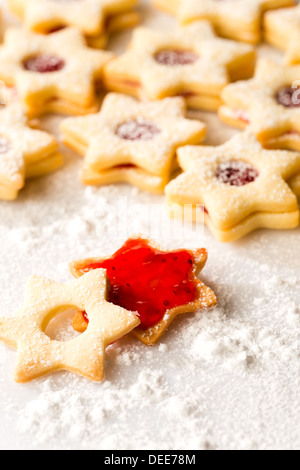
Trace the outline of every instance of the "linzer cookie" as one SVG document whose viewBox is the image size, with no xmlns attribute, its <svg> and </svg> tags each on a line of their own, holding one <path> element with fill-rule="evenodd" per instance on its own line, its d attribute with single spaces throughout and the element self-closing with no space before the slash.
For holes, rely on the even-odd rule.
<svg viewBox="0 0 300 470">
<path fill-rule="evenodd" d="M 268 12 L 265 16 L 264 21 L 264 29 L 265 39 L 272 45 L 286 52 L 286 56 L 285 60 L 287 64 L 296 64 L 300 62 L 299 39 L 300 41 L 300 5 L 290 8 L 286 8 Z"/>
<path fill-rule="evenodd" d="M 88 259 L 72 263 L 70 267 L 73 275 L 79 277 L 98 268 L 106 269 L 110 284 L 108 299 L 111 303 L 138 313 L 140 322 L 136 329 L 132 330 L 132 334 L 146 345 L 152 345 L 159 340 L 171 324 L 176 316 L 187 313 L 206 310 L 216 305 L 217 301 L 216 297 L 211 289 L 203 284 L 197 277 L 204 267 L 207 260 L 207 254 L 206 249 L 190 250 L 163 251 L 148 239 L 137 238 L 128 240 L 112 257 Z M 77 331 L 82 332 L 86 331 L 90 320 L 89 315 L 85 312 L 79 312 L 74 319 L 73 326 Z"/>
<path fill-rule="evenodd" d="M 63 159 L 58 150 L 58 142 L 54 137 L 46 132 L 30 128 L 26 117 L 22 108 L 17 102 L 11 101 L 5 106 L 0 107 L 0 199 L 5 200 L 13 200 L 17 198 L 20 190 L 24 187 L 26 179 L 41 176 L 54 171 L 61 167 L 63 163 Z"/>
<path fill-rule="evenodd" d="M 12 12 L 22 18 L 27 29 L 38 33 L 47 34 L 64 27 L 73 26 L 78 28 L 85 36 L 89 46 L 99 48 L 105 47 L 108 38 L 112 33 L 135 26 L 140 20 L 140 15 L 136 9 L 138 0 L 35 0 L 8 0 L 8 4 Z"/>
<path fill-rule="evenodd" d="M 261 40 L 262 20 L 263 15 L 266 11 L 289 6 L 295 5 L 295 0 L 153 0 L 154 5 L 161 9 L 177 16 L 181 24 L 187 24 L 200 19 L 210 20 L 218 34 L 225 37 L 254 44 Z"/>
<path fill-rule="evenodd" d="M 179 163 L 184 172 L 169 184 L 166 188 L 166 195 L 172 216 L 183 216 L 185 205 L 190 208 L 191 216 L 195 217 L 197 208 L 202 205 L 204 213 L 205 222 L 217 239 L 223 242 L 232 242 L 259 228 L 278 229 L 291 229 L 297 227 L 299 223 L 299 211 L 297 199 L 287 182 L 300 173 L 300 153 L 295 152 L 264 149 L 254 136 L 245 130 L 222 145 L 217 147 L 193 146 L 184 147 L 178 150 Z"/>
<path fill-rule="evenodd" d="M 186 119 L 186 106 L 183 98 L 168 98 L 155 102 L 141 103 L 132 98 L 122 94 L 110 93 L 105 98 L 100 112 L 92 115 L 66 119 L 62 122 L 61 127 L 63 141 L 79 153 L 84 156 L 84 166 L 82 174 L 83 183 L 93 185 L 102 185 L 121 182 L 130 183 L 144 190 L 156 193 L 161 193 L 173 174 L 178 168 L 176 157 L 176 150 L 181 145 L 202 143 L 206 133 L 206 125 L 199 121 Z"/>
<path fill-rule="evenodd" d="M 260 59 L 257 65 L 254 79 L 238 82 L 228 86 L 223 90 L 222 97 L 224 105 L 219 110 L 219 117 L 226 123 L 235 127 L 242 128 L 249 127 L 263 145 L 269 148 L 280 148 L 300 151 L 300 66 L 283 66 L 268 59 Z"/>
<path fill-rule="evenodd" d="M 81 33 L 76 28 L 68 28 L 48 36 L 33 33 L 20 29 L 8 29 L 5 35 L 4 45 L 0 47 L 0 79 L 7 85 L 16 87 L 22 103 L 27 113 L 31 116 L 36 116 L 51 112 L 70 114 L 86 114 L 97 110 L 99 106 L 96 92 L 97 86 L 101 83 L 104 64 L 112 58 L 112 53 L 88 48 Z"/>
<path fill-rule="evenodd" d="M 55 371 L 66 370 L 97 382 L 102 381 L 104 374 L 105 348 L 127 334 L 140 323 L 138 317 L 133 313 L 126 310 L 107 301 L 107 278 L 105 270 L 99 269 L 85 275 L 81 279 L 73 281 L 63 285 L 40 277 L 34 277 L 29 280 L 26 293 L 25 305 L 17 315 L 0 318 L 0 339 L 9 346 L 17 349 L 17 359 L 14 376 L 16 382 L 26 382 Z M 67 306 L 71 306 L 81 311 L 87 312 L 89 323 L 86 333 L 66 342 L 61 342 L 53 340 L 44 333 L 48 324 L 57 314 L 66 310 Z"/>
<path fill-rule="evenodd" d="M 205 21 L 200 21 L 187 26 L 177 28 L 172 32 L 161 32 L 145 28 L 137 28 L 134 32 L 130 46 L 126 53 L 107 64 L 105 68 L 105 83 L 108 89 L 129 94 L 142 99 L 155 100 L 173 96 L 184 96 L 189 107 L 208 110 L 216 110 L 221 103 L 220 96 L 222 89 L 229 83 L 236 80 L 249 78 L 253 72 L 255 57 L 255 52 L 251 46 L 234 42 L 216 37 L 209 23 Z"/>
</svg>

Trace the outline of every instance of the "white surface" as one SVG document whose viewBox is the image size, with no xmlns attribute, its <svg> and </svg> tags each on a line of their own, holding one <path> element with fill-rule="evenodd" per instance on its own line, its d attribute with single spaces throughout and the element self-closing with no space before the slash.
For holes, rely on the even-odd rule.
<svg viewBox="0 0 300 470">
<path fill-rule="evenodd" d="M 124 339 L 107 350 L 106 379 L 100 386 L 66 373 L 58 373 L 22 386 L 12 381 L 15 352 L 0 344 L 0 449 L 300 449 L 299 351 L 300 335 L 300 264 L 299 229 L 289 232 L 259 231 L 232 245 L 220 245 L 206 230 L 201 240 L 190 231 L 180 240 L 165 240 L 161 235 L 155 238 L 167 248 L 206 246 L 210 257 L 202 279 L 215 290 L 221 305 L 212 312 L 201 315 L 188 315 L 175 322 L 160 344 L 150 350 L 135 340 Z M 1 314 L 14 313 L 23 302 L 24 290 L 28 276 L 36 274 L 64 282 L 71 278 L 68 269 L 68 262 L 87 256 L 109 255 L 119 247 L 126 237 L 115 237 L 112 212 L 124 197 L 132 209 L 136 203 L 164 205 L 164 198 L 152 196 L 125 185 L 101 188 L 84 188 L 79 181 L 81 158 L 63 148 L 66 159 L 65 167 L 54 175 L 28 183 L 16 203 L 0 203 L 0 250 Z M 201 118 L 209 124 L 208 144 L 218 144 L 233 134 L 233 130 L 221 125 L 215 115 L 200 112 Z M 131 214 L 128 235 L 137 232 L 148 234 L 145 205 L 138 213 Z M 145 22 L 158 28 L 173 24 L 173 20 L 164 15 L 146 10 Z M 59 117 L 51 117 L 42 121 L 43 128 L 56 132 Z M 123 49 L 130 35 L 126 32 L 114 40 L 111 47 Z M 72 330 L 62 331 L 62 339 Z"/>
</svg>

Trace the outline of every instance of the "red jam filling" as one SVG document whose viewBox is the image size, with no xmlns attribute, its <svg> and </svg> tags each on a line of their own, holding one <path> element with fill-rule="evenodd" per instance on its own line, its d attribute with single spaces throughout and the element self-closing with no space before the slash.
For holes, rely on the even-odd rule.
<svg viewBox="0 0 300 470">
<path fill-rule="evenodd" d="M 219 181 L 225 184 L 232 186 L 243 186 L 249 184 L 253 182 L 258 178 L 259 174 L 258 170 L 247 163 L 240 161 L 223 162 L 218 168 L 216 175 Z"/>
<path fill-rule="evenodd" d="M 182 66 L 191 65 L 195 63 L 199 58 L 199 56 L 193 52 L 189 51 L 181 50 L 163 50 L 157 53 L 156 53 L 154 57 L 157 62 L 162 65 L 171 66 L 175 66 L 179 65 Z"/>
<path fill-rule="evenodd" d="M 50 73 L 59 71 L 63 69 L 66 63 L 60 58 L 55 56 L 47 55 L 40 55 L 38 56 L 32 57 L 26 60 L 23 64 L 26 70 L 39 73 Z"/>
<path fill-rule="evenodd" d="M 241 110 L 237 110 L 233 113 L 235 113 L 236 118 L 246 123 L 246 124 L 250 124 L 250 120 L 249 116 L 246 111 Z"/>
<path fill-rule="evenodd" d="M 161 133 L 161 130 L 155 125 L 151 122 L 147 121 L 143 119 L 137 119 L 135 120 L 131 120 L 123 123 L 119 125 L 116 131 L 116 135 L 123 140 L 127 140 L 134 141 L 141 140 L 146 141 L 151 140 L 157 135 Z"/>
<path fill-rule="evenodd" d="M 193 302 L 197 299 L 198 292 L 194 269 L 194 258 L 189 251 L 183 250 L 175 252 L 165 253 L 152 248 L 146 240 L 138 239 L 130 239 L 111 258 L 101 262 L 88 265 L 80 270 L 84 273 L 101 268 L 106 269 L 110 284 L 109 301 L 130 311 L 139 312 L 141 323 L 139 328 L 146 330 L 161 321 L 168 310 Z M 86 314 L 84 319 L 88 321 Z"/>
<path fill-rule="evenodd" d="M 286 108 L 295 108 L 300 107 L 300 88 L 298 87 L 291 87 L 287 86 L 279 89 L 276 95 L 276 99 L 278 103 Z"/>
</svg>

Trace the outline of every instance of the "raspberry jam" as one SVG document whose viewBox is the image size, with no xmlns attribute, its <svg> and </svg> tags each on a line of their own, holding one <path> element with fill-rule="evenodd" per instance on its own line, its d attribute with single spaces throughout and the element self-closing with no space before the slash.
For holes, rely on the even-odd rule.
<svg viewBox="0 0 300 470">
<path fill-rule="evenodd" d="M 162 65 L 171 66 L 176 66 L 178 65 L 182 66 L 191 65 L 195 63 L 199 58 L 199 56 L 193 52 L 189 51 L 179 50 L 163 50 L 159 52 L 154 56 L 156 62 Z"/>
<path fill-rule="evenodd" d="M 193 302 L 197 299 L 198 291 L 195 275 L 194 257 L 189 251 L 183 250 L 175 252 L 162 252 L 150 246 L 147 240 L 137 239 L 130 239 L 109 259 L 82 267 L 80 271 L 83 274 L 92 270 L 101 268 L 106 269 L 110 284 L 109 301 L 130 311 L 138 312 L 141 320 L 140 329 L 146 330 L 161 321 L 168 310 Z M 85 314 L 84 319 L 88 321 Z"/>
<path fill-rule="evenodd" d="M 259 174 L 258 170 L 252 166 L 242 161 L 231 161 L 222 163 L 218 168 L 216 175 L 219 181 L 225 184 L 232 186 L 243 186 L 249 184 L 253 182 L 258 178 Z"/>
<path fill-rule="evenodd" d="M 116 135 L 123 140 L 127 140 L 134 141 L 141 140 L 146 141 L 151 140 L 157 135 L 161 133 L 161 130 L 155 125 L 151 122 L 147 121 L 143 119 L 137 119 L 135 120 L 131 120 L 123 123 L 119 125 L 116 131 Z"/>
<path fill-rule="evenodd" d="M 33 57 L 26 60 L 23 64 L 25 69 L 29 71 L 40 73 L 50 73 L 59 71 L 63 69 L 65 65 L 64 61 L 58 57 L 49 55 L 41 55 Z"/>
<path fill-rule="evenodd" d="M 276 95 L 276 99 L 278 103 L 286 108 L 295 108 L 300 107 L 300 88 L 298 87 L 292 87 L 286 86 L 288 87 L 283 87 L 279 89 Z"/>
</svg>

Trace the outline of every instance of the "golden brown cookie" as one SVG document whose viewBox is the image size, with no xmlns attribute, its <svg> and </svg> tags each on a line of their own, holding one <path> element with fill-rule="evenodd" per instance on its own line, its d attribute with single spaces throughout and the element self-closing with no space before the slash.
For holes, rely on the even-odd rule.
<svg viewBox="0 0 300 470">
<path fill-rule="evenodd" d="M 138 312 L 141 324 L 131 333 L 146 345 L 156 344 L 178 315 L 206 310 L 216 305 L 217 301 L 216 297 L 212 290 L 201 282 L 197 277 L 207 262 L 207 253 L 206 249 L 165 251 L 148 239 L 134 238 L 128 240 L 115 254 L 107 258 L 94 258 L 74 262 L 70 266 L 71 272 L 75 277 L 79 277 L 102 266 L 107 272 L 110 282 L 109 300 L 113 303 Z M 77 331 L 85 331 L 89 322 L 89 316 L 81 312 L 76 315 L 73 325 Z"/>
</svg>

